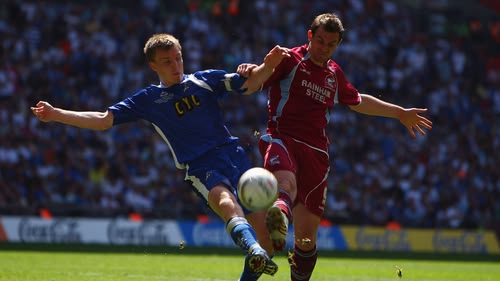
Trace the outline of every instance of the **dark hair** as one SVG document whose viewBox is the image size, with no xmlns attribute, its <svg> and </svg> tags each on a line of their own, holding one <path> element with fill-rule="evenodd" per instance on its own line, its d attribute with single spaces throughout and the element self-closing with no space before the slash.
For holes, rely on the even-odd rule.
<svg viewBox="0 0 500 281">
<path fill-rule="evenodd" d="M 151 62 L 155 61 L 156 49 L 160 48 L 168 50 L 173 46 L 177 46 L 181 50 L 181 46 L 177 38 L 170 34 L 163 33 L 161 34 L 156 34 L 150 37 L 145 44 L 144 49 L 144 53 L 146 57 L 147 61 Z"/>
<path fill-rule="evenodd" d="M 314 35 L 317 29 L 322 25 L 325 31 L 333 33 L 338 32 L 340 41 L 343 37 L 344 32 L 344 28 L 342 23 L 340 19 L 336 14 L 332 13 L 324 13 L 326 14 L 321 14 L 315 17 L 310 27 L 310 29 Z"/>
</svg>

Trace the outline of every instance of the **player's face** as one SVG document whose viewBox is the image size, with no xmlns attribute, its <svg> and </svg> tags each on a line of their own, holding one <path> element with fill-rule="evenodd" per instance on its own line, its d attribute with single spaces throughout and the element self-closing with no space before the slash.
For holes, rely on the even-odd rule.
<svg viewBox="0 0 500 281">
<path fill-rule="evenodd" d="M 338 32 L 329 32 L 325 31 L 323 27 L 319 27 L 314 35 L 313 35 L 311 30 L 308 31 L 308 36 L 310 43 L 308 49 L 311 55 L 311 60 L 316 64 L 322 66 L 330 59 L 333 53 L 340 43 L 340 36 Z"/>
<path fill-rule="evenodd" d="M 150 62 L 150 67 L 157 73 L 159 77 L 161 82 L 167 86 L 169 86 L 180 83 L 183 77 L 184 72 L 182 55 L 181 51 L 176 45 L 168 50 L 162 49 L 156 49 L 156 58 L 154 62 Z"/>
</svg>

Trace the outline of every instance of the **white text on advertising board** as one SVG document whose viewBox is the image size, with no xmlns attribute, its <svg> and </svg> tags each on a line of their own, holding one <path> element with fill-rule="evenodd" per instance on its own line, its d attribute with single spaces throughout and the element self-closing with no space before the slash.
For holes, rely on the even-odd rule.
<svg viewBox="0 0 500 281">
<path fill-rule="evenodd" d="M 364 228 L 360 228 L 356 233 L 356 242 L 359 249 L 370 250 L 387 250 L 410 251 L 411 247 L 407 237 L 407 233 L 404 231 L 393 231 L 389 230 L 372 232 L 373 231 L 368 231 Z"/>
</svg>

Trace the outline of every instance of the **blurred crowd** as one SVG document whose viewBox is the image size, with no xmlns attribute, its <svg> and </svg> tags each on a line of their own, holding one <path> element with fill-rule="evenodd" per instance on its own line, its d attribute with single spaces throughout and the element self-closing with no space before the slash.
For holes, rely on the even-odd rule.
<svg viewBox="0 0 500 281">
<path fill-rule="evenodd" d="M 212 214 L 184 180 L 184 173 L 175 168 L 167 145 L 157 136 L 151 125 L 138 123 L 117 126 L 107 131 L 96 132 L 53 123 L 41 123 L 28 110 L 41 99 L 62 108 L 101 111 L 149 84 L 158 84 L 157 78 L 147 66 L 142 51 L 145 40 L 154 33 L 172 33 L 181 40 L 186 73 L 209 68 L 217 68 L 234 71 L 240 62 L 260 63 L 265 54 L 276 44 L 289 47 L 306 44 L 308 27 L 315 15 L 325 12 L 338 12 L 346 28 L 345 38 L 333 56 L 358 90 L 407 107 L 422 107 L 430 109 L 427 115 L 434 123 L 434 128 L 424 137 L 413 139 L 399 121 L 359 115 L 340 105 L 331 111 L 330 146 L 332 167 L 325 218 L 336 224 L 386 225 L 394 222 L 406 227 L 494 229 L 500 225 L 500 21 L 499 10 L 487 11 L 476 2 L 474 12 L 451 1 L 346 0 L 298 1 L 287 0 L 225 1 L 167 1 L 153 0 L 131 1 L 59 1 L 3 0 L 0 6 L 0 214 L 35 215 L 43 208 L 58 216 L 125 216 L 134 212 L 148 218 L 195 219 Z M 231 96 L 222 102 L 229 130 L 238 137 L 257 167 L 263 164 L 257 148 L 259 134 L 265 133 L 266 117 L 266 94 L 262 92 L 249 96 Z M 485 7 L 492 1 L 481 1 Z"/>
</svg>

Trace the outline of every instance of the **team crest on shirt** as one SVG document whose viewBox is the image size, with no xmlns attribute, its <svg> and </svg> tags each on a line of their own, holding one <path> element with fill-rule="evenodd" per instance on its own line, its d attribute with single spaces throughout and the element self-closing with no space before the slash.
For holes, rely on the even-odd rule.
<svg viewBox="0 0 500 281">
<path fill-rule="evenodd" d="M 334 75 L 329 75 L 325 77 L 325 88 L 328 88 L 334 91 L 337 87 L 337 83 L 336 79 Z"/>
<path fill-rule="evenodd" d="M 160 98 L 154 101 L 154 102 L 158 104 L 161 103 L 165 103 L 167 102 L 174 97 L 174 94 L 166 91 L 162 91 L 160 94 Z"/>
</svg>

